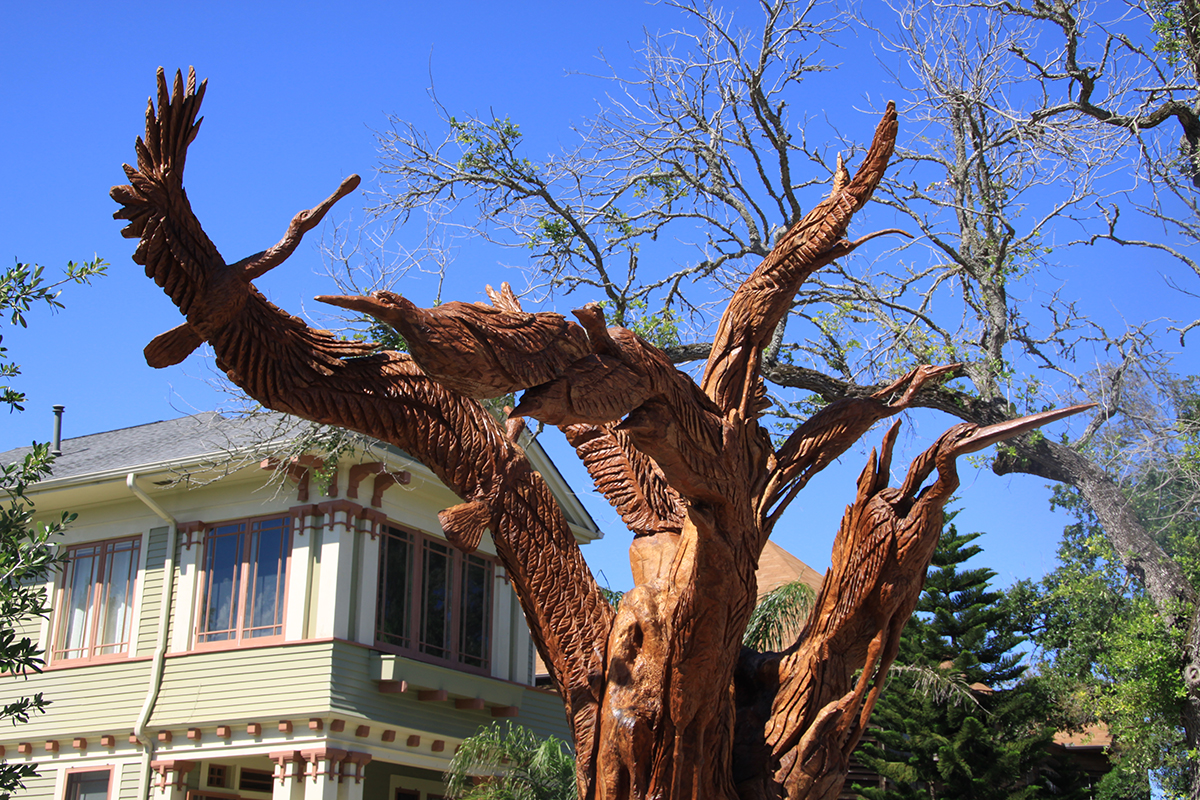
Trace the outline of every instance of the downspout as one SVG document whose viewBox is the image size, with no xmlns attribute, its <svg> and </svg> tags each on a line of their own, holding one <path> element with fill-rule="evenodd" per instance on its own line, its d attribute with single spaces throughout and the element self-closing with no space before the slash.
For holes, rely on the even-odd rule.
<svg viewBox="0 0 1200 800">
<path fill-rule="evenodd" d="M 145 699 L 134 728 L 134 735 L 143 747 L 142 769 L 139 778 L 138 800 L 147 800 L 150 781 L 151 762 L 154 754 L 154 738 L 146 733 L 146 729 L 160 690 L 164 668 L 172 591 L 175 578 L 174 561 L 178 530 L 178 522 L 149 497 L 136 483 L 136 473 L 129 472 L 126 479 L 127 488 L 144 504 L 158 516 L 169 524 L 166 552 L 163 568 L 163 579 L 160 602 L 160 607 L 155 649 L 152 659 L 152 668 Z"/>
</svg>

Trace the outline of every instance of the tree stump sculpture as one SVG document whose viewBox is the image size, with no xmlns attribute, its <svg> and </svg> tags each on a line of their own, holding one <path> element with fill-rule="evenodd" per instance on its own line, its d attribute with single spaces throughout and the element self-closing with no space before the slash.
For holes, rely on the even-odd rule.
<svg viewBox="0 0 1200 800">
<path fill-rule="evenodd" d="M 662 352 L 624 328 L 608 328 L 598 305 L 576 310 L 577 324 L 553 313 L 525 313 L 508 287 L 488 292 L 492 305 L 452 303 L 424 310 L 393 294 L 321 299 L 376 316 L 405 335 L 411 353 L 383 352 L 312 329 L 265 300 L 251 280 L 284 261 L 330 207 L 359 183 L 353 175 L 325 203 L 295 216 L 283 240 L 267 251 L 227 265 L 194 217 L 183 189 L 183 168 L 205 87 L 177 73 L 172 87 L 159 70 L 157 103 L 148 104 L 145 137 L 136 142 L 137 167 L 124 166 L 131 184 L 112 189 L 127 238 L 141 238 L 133 258 L 163 288 L 187 320 L 145 348 L 151 366 L 175 364 L 206 340 L 229 378 L 265 407 L 354 430 L 396 445 L 425 464 L 464 501 L 439 515 L 449 541 L 470 552 L 489 529 L 531 627 L 533 638 L 563 697 L 575 745 L 580 798 L 835 798 L 843 784 L 849 755 L 864 729 L 922 585 L 942 524 L 942 508 L 957 486 L 956 457 L 1077 411 L 1076 407 L 985 428 L 958 424 L 915 460 L 900 488 L 888 488 L 889 466 L 898 426 L 893 425 L 862 475 L 834 543 L 832 564 L 806 627 L 790 649 L 762 654 L 741 647 L 742 634 L 756 599 L 755 569 L 761 550 L 783 511 L 805 484 L 877 422 L 905 409 L 924 385 L 953 375 L 957 365 L 916 368 L 876 395 L 831 403 L 775 447 L 759 418 L 766 407 L 760 360 L 799 286 L 811 273 L 862 244 L 844 238 L 851 216 L 868 201 L 888 162 L 898 125 L 890 107 L 856 176 L 839 167 L 830 195 L 787 233 L 728 303 L 700 385 L 674 368 Z M 631 556 L 635 585 L 614 612 L 599 590 L 546 484 L 530 467 L 513 428 L 499 425 L 478 400 L 524 391 L 514 414 L 561 427 L 603 494 L 633 532 Z"/>
</svg>

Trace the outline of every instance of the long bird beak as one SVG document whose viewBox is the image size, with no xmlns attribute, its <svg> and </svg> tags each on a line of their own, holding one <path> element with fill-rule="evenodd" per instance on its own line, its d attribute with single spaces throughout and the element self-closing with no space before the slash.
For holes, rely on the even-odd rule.
<svg viewBox="0 0 1200 800">
<path fill-rule="evenodd" d="M 316 301 L 337 306 L 368 315 L 389 324 L 398 316 L 392 304 L 371 296 L 335 296 L 323 295 L 315 297 Z"/>
<path fill-rule="evenodd" d="M 952 446 L 951 453 L 955 458 L 981 450 L 991 445 L 1035 429 L 1050 423 L 1096 407 L 1097 403 L 1086 403 L 1036 414 L 980 428 L 970 432 Z"/>
</svg>

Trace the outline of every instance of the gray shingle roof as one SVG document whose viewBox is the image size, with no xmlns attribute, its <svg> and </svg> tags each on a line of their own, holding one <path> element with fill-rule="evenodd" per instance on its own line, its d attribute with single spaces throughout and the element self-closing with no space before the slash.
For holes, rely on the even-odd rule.
<svg viewBox="0 0 1200 800">
<path fill-rule="evenodd" d="M 62 455 L 54 460 L 52 478 L 59 479 L 130 468 L 170 460 L 185 459 L 249 446 L 270 436 L 280 417 L 272 414 L 252 418 L 224 417 L 217 412 L 204 412 L 197 415 L 62 440 Z M 0 463 L 7 464 L 22 459 L 32 448 L 24 447 L 0 453 Z"/>
</svg>

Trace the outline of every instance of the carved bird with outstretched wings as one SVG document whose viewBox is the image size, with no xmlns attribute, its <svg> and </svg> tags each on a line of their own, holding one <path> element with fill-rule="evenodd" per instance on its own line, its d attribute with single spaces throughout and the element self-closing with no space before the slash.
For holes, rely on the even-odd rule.
<svg viewBox="0 0 1200 800">
<path fill-rule="evenodd" d="M 316 226 L 334 203 L 358 187 L 359 177 L 352 174 L 324 203 L 296 215 L 283 239 L 276 246 L 230 265 L 226 263 L 195 217 L 182 184 L 187 148 L 196 137 L 202 120 L 196 117 L 205 92 L 204 82 L 197 87 L 194 70 L 189 70 L 186 84 L 178 71 L 170 89 L 162 68 L 157 72 L 158 109 L 149 101 L 146 116 L 146 135 L 136 140 L 137 166 L 123 165 L 131 184 L 112 188 L 110 195 L 122 206 L 113 216 L 128 221 L 121 235 L 141 239 L 132 257 L 168 295 L 188 321 L 156 338 L 144 349 L 148 364 L 160 368 L 181 362 L 205 340 L 216 346 L 219 340 L 241 353 L 267 342 L 283 340 L 282 334 L 306 338 L 309 348 L 275 349 L 274 357 L 265 357 L 273 348 L 265 347 L 253 370 L 238 369 L 231 379 L 252 382 L 246 390 L 269 405 L 283 397 L 279 387 L 304 381 L 306 376 L 327 375 L 340 368 L 342 359 L 368 355 L 372 348 L 361 343 L 341 341 L 324 331 L 314 330 L 270 304 L 250 282 L 284 260 L 293 252 L 305 232 Z M 218 355 L 218 366 L 225 368 L 235 360 Z"/>
</svg>

